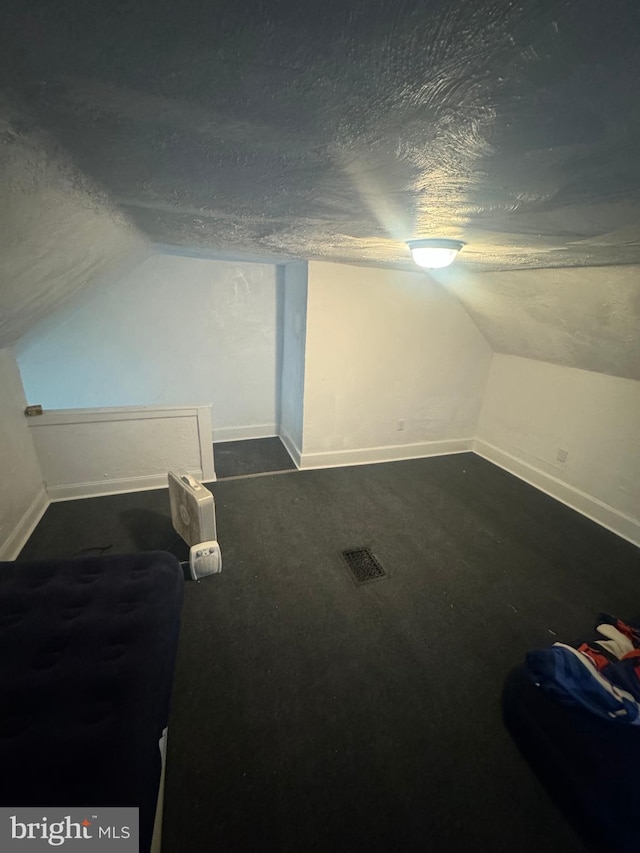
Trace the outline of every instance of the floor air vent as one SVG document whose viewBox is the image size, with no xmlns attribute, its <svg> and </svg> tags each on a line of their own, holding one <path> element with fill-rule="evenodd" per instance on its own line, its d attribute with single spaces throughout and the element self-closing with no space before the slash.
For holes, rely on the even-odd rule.
<svg viewBox="0 0 640 853">
<path fill-rule="evenodd" d="M 382 579 L 386 578 L 387 576 L 385 571 L 367 547 L 342 551 L 342 555 L 356 584 L 360 585 Z"/>
</svg>

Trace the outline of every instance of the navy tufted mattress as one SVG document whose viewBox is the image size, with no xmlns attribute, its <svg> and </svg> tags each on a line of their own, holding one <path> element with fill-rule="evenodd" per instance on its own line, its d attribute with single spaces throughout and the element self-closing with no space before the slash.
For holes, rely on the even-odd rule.
<svg viewBox="0 0 640 853">
<path fill-rule="evenodd" d="M 141 852 L 150 848 L 161 767 L 158 743 L 168 719 L 183 590 L 183 573 L 176 558 L 162 551 L 122 556 L 81 558 L 38 563 L 0 563 L 0 805 L 15 806 L 104 806 L 131 805 L 140 807 Z"/>
</svg>

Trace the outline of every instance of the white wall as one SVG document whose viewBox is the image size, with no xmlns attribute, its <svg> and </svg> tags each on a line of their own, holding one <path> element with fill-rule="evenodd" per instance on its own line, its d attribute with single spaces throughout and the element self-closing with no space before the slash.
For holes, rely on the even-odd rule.
<svg viewBox="0 0 640 853">
<path fill-rule="evenodd" d="M 42 477 L 24 411 L 26 403 L 16 362 L 11 349 L 0 349 L 0 559 L 7 560 L 15 558 L 48 505 L 42 481 Z"/>
<path fill-rule="evenodd" d="M 426 274 L 319 262 L 309 262 L 304 410 L 303 467 L 418 456 L 471 448 L 492 353 L 487 343 L 458 301 Z M 404 420 L 404 429 L 398 430 L 398 420 Z"/>
<path fill-rule="evenodd" d="M 55 322 L 33 330 L 19 343 L 19 364 L 29 401 L 53 409 L 151 405 L 176 406 L 212 404 L 214 435 L 217 440 L 277 434 L 278 358 L 277 324 L 278 298 L 275 265 L 225 262 L 191 257 L 156 254 L 81 305 L 60 311 Z"/>
<path fill-rule="evenodd" d="M 574 507 L 627 538 L 640 544 L 640 382 L 518 357 L 495 354 L 493 359 L 478 427 L 476 451 Z M 564 463 L 556 459 L 559 449 L 569 452 Z"/>
<path fill-rule="evenodd" d="M 128 407 L 123 409 L 111 408 L 48 411 L 41 416 L 29 418 L 28 423 L 50 499 L 55 500 L 167 487 L 167 471 L 183 469 L 202 481 L 215 480 L 211 434 L 210 407 L 192 408 Z"/>
<path fill-rule="evenodd" d="M 307 313 L 307 284 L 308 270 L 306 262 L 287 264 L 284 268 L 283 319 L 282 337 L 283 341 L 280 423 L 280 435 L 294 458 L 299 462 L 303 442 L 304 379 Z"/>
</svg>

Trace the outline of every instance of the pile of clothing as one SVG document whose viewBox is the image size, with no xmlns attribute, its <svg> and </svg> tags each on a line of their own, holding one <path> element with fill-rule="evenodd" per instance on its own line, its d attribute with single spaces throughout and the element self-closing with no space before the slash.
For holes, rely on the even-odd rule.
<svg viewBox="0 0 640 853">
<path fill-rule="evenodd" d="M 602 639 L 595 640 L 592 644 L 584 643 L 576 647 L 562 643 L 556 643 L 550 648 L 529 652 L 526 657 L 526 666 L 535 684 L 565 706 L 582 708 L 613 723 L 640 726 L 640 630 L 606 614 L 600 614 L 596 622 L 596 629 Z"/>
</svg>

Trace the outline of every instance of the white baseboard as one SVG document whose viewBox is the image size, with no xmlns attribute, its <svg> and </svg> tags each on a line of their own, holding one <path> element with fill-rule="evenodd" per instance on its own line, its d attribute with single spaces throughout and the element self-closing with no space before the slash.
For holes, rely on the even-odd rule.
<svg viewBox="0 0 640 853">
<path fill-rule="evenodd" d="M 300 469 L 306 469 L 349 466 L 412 459 L 472 451 L 473 438 L 424 442 L 402 445 L 391 445 L 351 450 L 333 451 L 317 453 L 302 453 L 298 465 Z"/>
<path fill-rule="evenodd" d="M 213 439 L 214 443 L 220 442 L 251 439 L 274 437 L 278 435 L 277 425 L 273 423 L 235 427 L 221 427 L 213 429 Z"/>
<path fill-rule="evenodd" d="M 279 436 L 281 440 L 295 464 L 299 469 L 302 454 L 296 443 L 285 429 L 281 426 Z"/>
<path fill-rule="evenodd" d="M 57 502 L 78 499 L 158 489 L 168 487 L 167 474 L 156 475 L 69 484 L 65 484 L 46 487 L 51 502 Z M 202 470 L 190 470 L 189 473 L 199 480 L 204 480 Z"/>
<path fill-rule="evenodd" d="M 640 547 L 640 521 L 636 520 L 594 497 L 539 469 L 487 442 L 475 439 L 473 449 L 475 453 L 493 463 L 582 514 L 621 537 Z"/>
<path fill-rule="evenodd" d="M 28 540 L 31 534 L 49 506 L 50 500 L 44 488 L 42 488 L 13 530 L 6 542 L 0 548 L 0 560 L 5 561 L 15 560 Z"/>
</svg>

